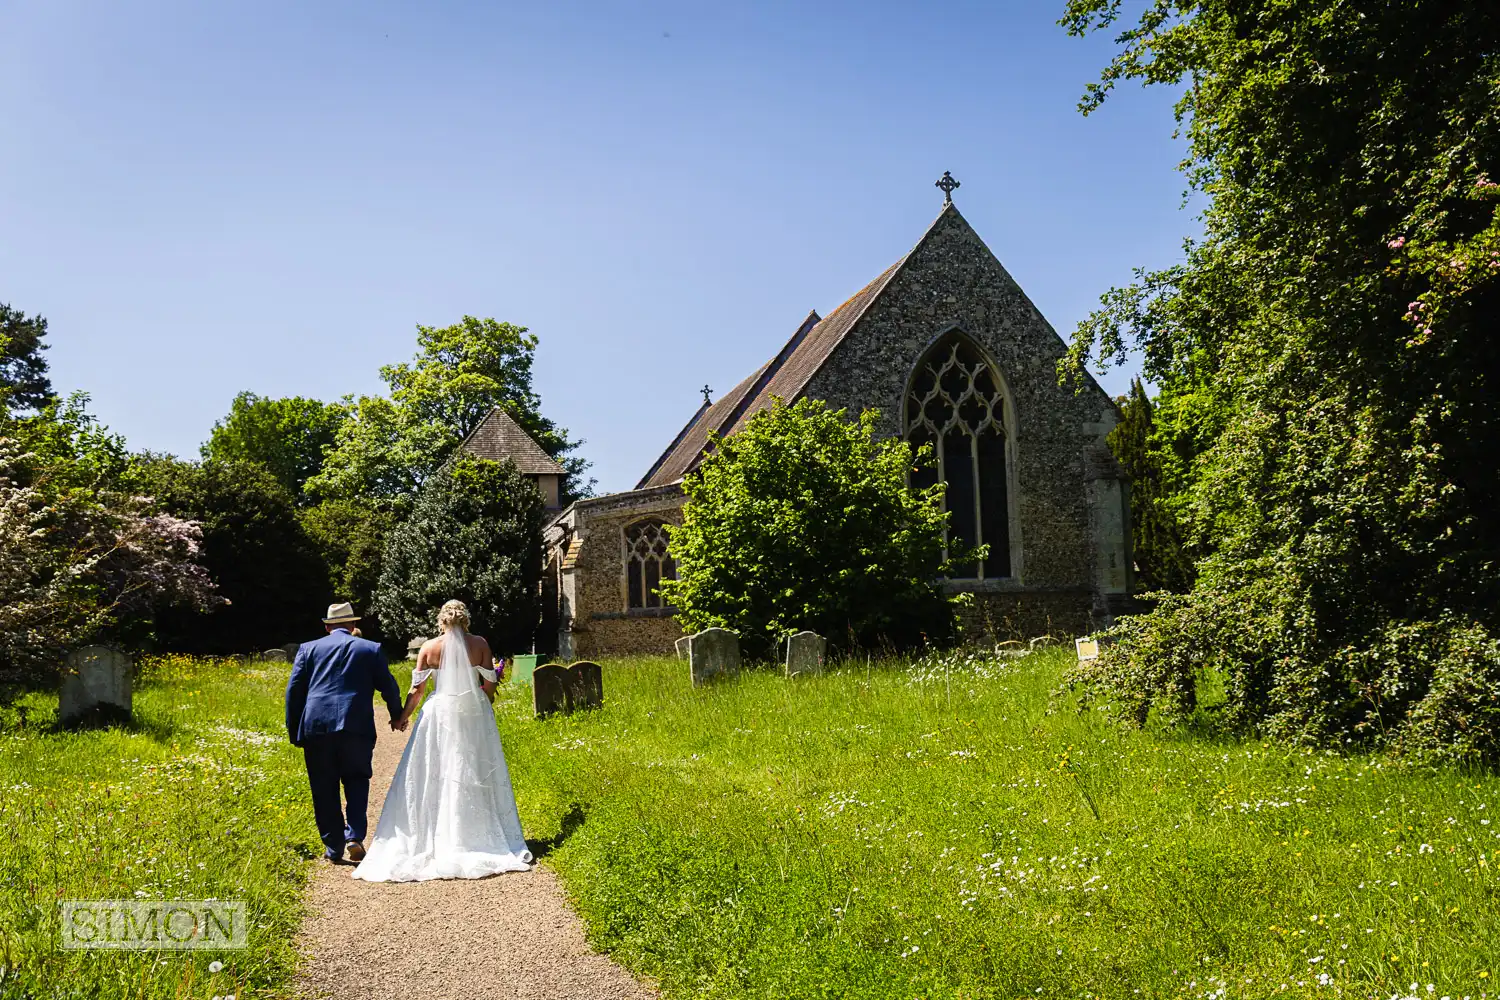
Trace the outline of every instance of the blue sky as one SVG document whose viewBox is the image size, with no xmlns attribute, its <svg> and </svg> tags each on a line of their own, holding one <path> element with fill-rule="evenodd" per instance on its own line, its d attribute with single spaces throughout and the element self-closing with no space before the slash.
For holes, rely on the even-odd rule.
<svg viewBox="0 0 1500 1000">
<path fill-rule="evenodd" d="M 326 398 L 380 390 L 377 368 L 414 352 L 414 324 L 446 325 L 466 313 L 524 324 L 540 337 L 535 381 L 546 413 L 582 438 L 602 490 L 630 488 L 697 405 L 702 384 L 724 391 L 776 351 L 812 307 L 826 314 L 914 244 L 941 207 L 934 179 L 951 169 L 959 208 L 1064 337 L 1111 285 L 1129 281 L 1132 267 L 1180 260 L 1182 237 L 1198 229 L 1183 197 L 1168 93 L 1127 89 L 1086 120 L 1075 101 L 1112 53 L 1108 38 L 1070 39 L 1054 24 L 1063 2 L 829 3 L 88 3 L 12 0 L 0 7 L 0 235 L 0 301 L 50 320 L 54 384 L 91 393 L 95 412 L 134 446 L 191 456 L 238 391 Z M 1103 379 L 1120 392 L 1126 375 Z"/>
</svg>

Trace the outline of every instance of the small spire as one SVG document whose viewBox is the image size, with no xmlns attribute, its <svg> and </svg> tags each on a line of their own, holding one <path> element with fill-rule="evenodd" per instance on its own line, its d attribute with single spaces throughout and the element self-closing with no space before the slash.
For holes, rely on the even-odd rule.
<svg viewBox="0 0 1500 1000">
<path fill-rule="evenodd" d="M 952 204 L 952 191 L 961 186 L 960 182 L 953 178 L 950 172 L 945 171 L 941 178 L 934 184 L 944 192 L 945 199 L 944 204 Z"/>
<path fill-rule="evenodd" d="M 704 398 L 704 405 L 708 406 L 712 404 L 710 385 L 705 384 L 701 390 Z"/>
</svg>

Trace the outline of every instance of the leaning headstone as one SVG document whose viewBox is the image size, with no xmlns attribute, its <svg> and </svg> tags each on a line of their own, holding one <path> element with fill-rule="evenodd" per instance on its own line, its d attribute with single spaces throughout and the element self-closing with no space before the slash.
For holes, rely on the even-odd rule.
<svg viewBox="0 0 1500 1000">
<path fill-rule="evenodd" d="M 718 677 L 736 673 L 740 666 L 740 653 L 737 632 L 715 627 L 697 633 L 689 637 L 689 658 L 691 682 L 696 686 L 706 683 Z"/>
<path fill-rule="evenodd" d="M 129 717 L 132 708 L 131 659 L 120 651 L 101 646 L 88 646 L 71 652 L 66 658 L 64 675 L 59 695 L 59 721 L 65 726 L 77 724 L 91 717 Z"/>
<path fill-rule="evenodd" d="M 568 669 L 570 680 L 569 690 L 571 711 L 601 708 L 603 699 L 602 678 L 602 669 L 599 664 L 589 661 L 581 661 L 571 665 Z"/>
<path fill-rule="evenodd" d="M 788 677 L 804 674 L 817 674 L 822 672 L 826 648 L 826 640 L 822 636 L 810 631 L 803 631 L 789 637 L 786 641 L 786 672 Z"/>
<path fill-rule="evenodd" d="M 289 661 L 294 661 L 300 649 L 301 643 L 289 643 L 282 647 L 286 653 Z"/>
<path fill-rule="evenodd" d="M 677 659 L 686 659 L 689 657 L 691 636 L 684 636 L 675 641 L 674 647 Z"/>
<path fill-rule="evenodd" d="M 536 718 L 544 718 L 558 712 L 567 712 L 570 708 L 569 685 L 570 674 L 567 668 L 559 664 L 546 664 L 535 669 L 532 679 L 534 706 L 534 714 Z"/>
<path fill-rule="evenodd" d="M 261 656 L 262 660 L 279 663 L 286 663 L 291 661 L 284 647 L 276 647 L 264 651 Z"/>
</svg>

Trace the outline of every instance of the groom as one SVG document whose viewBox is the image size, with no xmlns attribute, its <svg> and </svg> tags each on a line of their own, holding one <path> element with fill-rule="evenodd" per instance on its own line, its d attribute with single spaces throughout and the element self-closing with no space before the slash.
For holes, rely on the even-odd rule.
<svg viewBox="0 0 1500 1000">
<path fill-rule="evenodd" d="M 402 706 L 399 688 L 377 643 L 351 635 L 350 628 L 360 620 L 349 603 L 331 605 L 324 620 L 327 636 L 299 647 L 286 692 L 286 722 L 290 743 L 303 749 L 317 824 L 327 860 L 341 862 L 347 845 L 350 860 L 357 863 L 364 858 L 368 796 L 376 734 L 372 696 L 378 689 L 390 711 L 391 729 L 397 729 Z M 347 803 L 347 824 L 340 803 L 340 783 Z"/>
</svg>

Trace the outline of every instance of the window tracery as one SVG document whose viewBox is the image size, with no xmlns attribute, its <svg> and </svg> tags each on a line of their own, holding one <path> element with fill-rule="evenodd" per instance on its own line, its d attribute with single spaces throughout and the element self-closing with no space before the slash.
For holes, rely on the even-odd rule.
<svg viewBox="0 0 1500 1000">
<path fill-rule="evenodd" d="M 657 608 L 666 606 L 658 590 L 661 580 L 675 579 L 675 563 L 669 552 L 667 531 L 662 520 L 648 519 L 630 524 L 625 531 L 626 558 L 625 562 L 627 605 L 628 609 Z"/>
<path fill-rule="evenodd" d="M 914 446 L 932 444 L 936 462 L 913 471 L 911 485 L 922 489 L 941 481 L 947 484 L 945 507 L 950 513 L 947 534 L 948 551 L 956 552 L 981 543 L 990 546 L 987 558 L 954 568 L 955 579 L 984 579 L 1010 576 L 1008 446 L 1005 400 L 998 375 L 967 337 L 955 331 L 942 338 L 919 363 L 905 400 L 906 439 Z"/>
</svg>

